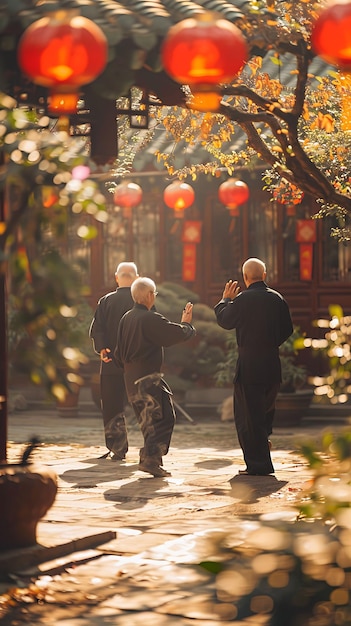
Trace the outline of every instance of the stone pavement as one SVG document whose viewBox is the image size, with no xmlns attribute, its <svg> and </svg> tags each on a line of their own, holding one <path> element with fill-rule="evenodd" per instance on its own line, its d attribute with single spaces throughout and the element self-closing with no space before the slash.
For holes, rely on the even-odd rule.
<svg viewBox="0 0 351 626">
<path fill-rule="evenodd" d="M 43 442 L 33 455 L 33 462 L 49 466 L 57 472 L 59 488 L 55 503 L 38 526 L 37 547 L 0 553 L 0 572 L 4 575 L 0 587 L 0 622 L 6 626 L 18 626 L 24 624 L 54 626 L 138 625 L 167 626 L 177 625 L 214 626 L 235 622 L 255 626 L 269 623 L 263 613 L 240 614 L 234 604 L 226 602 L 218 596 L 211 573 L 199 566 L 200 562 L 210 560 L 213 555 L 225 560 L 223 545 L 243 542 L 258 528 L 259 518 L 268 523 L 276 519 L 295 520 L 297 501 L 311 477 L 305 462 L 295 449 L 299 441 L 318 438 L 324 428 L 342 429 L 349 420 L 331 427 L 326 418 L 323 425 L 307 422 L 296 431 L 282 428 L 274 433 L 272 457 L 276 471 L 275 476 L 263 477 L 238 476 L 238 469 L 243 468 L 242 455 L 235 436 L 233 423 L 219 421 L 218 417 L 197 420 L 192 424 L 180 415 L 175 429 L 171 449 L 163 461 L 172 474 L 169 478 L 154 478 L 138 470 L 138 449 L 142 442 L 138 427 L 130 415 L 128 423 L 130 446 L 125 463 L 98 458 L 105 452 L 101 418 L 98 412 L 91 411 L 76 418 L 58 418 L 55 409 L 45 408 L 15 412 L 9 415 L 8 450 L 9 463 L 18 460 L 26 442 L 35 434 Z"/>
</svg>

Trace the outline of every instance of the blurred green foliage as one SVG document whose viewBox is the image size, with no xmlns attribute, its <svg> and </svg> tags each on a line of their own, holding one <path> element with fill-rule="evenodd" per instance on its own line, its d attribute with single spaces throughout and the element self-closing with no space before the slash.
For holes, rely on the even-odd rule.
<svg viewBox="0 0 351 626">
<path fill-rule="evenodd" d="M 315 376 L 309 380 L 315 387 L 315 394 L 316 400 L 327 402 L 332 404 L 345 403 L 349 400 L 351 392 L 351 316 L 345 316 L 342 307 L 336 304 L 329 306 L 330 319 L 326 319 L 322 318 L 314 321 L 313 325 L 322 331 L 324 336 L 315 338 L 308 337 L 304 338 L 303 342 L 298 344 L 298 349 L 303 349 L 307 348 L 312 350 L 312 354 L 322 357 L 321 361 L 323 370 L 319 376 Z"/>
<path fill-rule="evenodd" d="M 334 524 L 344 523 L 347 519 L 351 529 L 351 434 L 349 430 L 335 434 L 326 430 L 319 442 L 311 441 L 305 441 L 300 445 L 300 450 L 312 472 L 312 479 L 299 503 L 299 511 L 300 517 L 319 519 Z"/>
<path fill-rule="evenodd" d="M 88 329 L 94 312 L 83 297 L 84 288 L 79 288 L 80 281 L 77 273 L 68 262 L 64 260 L 56 250 L 51 250 L 36 257 L 29 267 L 20 267 L 17 263 L 17 256 L 14 257 L 11 275 L 11 295 L 8 302 L 9 355 L 10 377 L 12 372 L 21 372 L 27 374 L 32 383 L 45 387 L 50 395 L 62 395 L 62 387 L 67 387 L 71 383 L 82 383 L 80 376 L 81 365 L 86 364 L 91 353 L 91 341 L 88 336 Z"/>
<path fill-rule="evenodd" d="M 87 331 L 93 312 L 88 310 L 84 297 L 86 286 L 82 285 L 80 270 L 59 252 L 70 228 L 76 227 L 77 236 L 87 241 L 96 235 L 93 218 L 104 221 L 106 217 L 106 198 L 100 185 L 90 175 L 97 167 L 87 155 L 86 141 L 54 129 L 52 119 L 17 106 L 16 100 L 0 92 L 0 200 L 4 215 L 0 224 L 0 259 L 1 285 L 8 284 L 8 293 L 1 293 L 0 297 L 6 299 L 5 312 L 1 309 L 0 331 L 3 335 L 7 329 L 9 361 L 6 365 L 10 376 L 15 371 L 27 374 L 31 381 L 46 388 L 50 396 L 61 398 L 71 383 L 81 383 L 79 371 L 82 364 L 86 363 L 91 346 L 88 342 Z M 74 178 L 74 167 L 85 165 L 86 177 Z M 79 227 L 76 215 L 86 214 L 85 225 Z"/>
</svg>

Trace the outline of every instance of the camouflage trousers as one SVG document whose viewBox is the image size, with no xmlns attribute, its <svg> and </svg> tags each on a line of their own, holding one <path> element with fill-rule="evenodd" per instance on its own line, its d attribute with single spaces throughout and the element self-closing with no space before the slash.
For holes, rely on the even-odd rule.
<svg viewBox="0 0 351 626">
<path fill-rule="evenodd" d="M 112 418 L 106 423 L 104 425 L 106 446 L 117 458 L 124 458 L 128 450 L 128 438 L 125 419 L 124 412 Z"/>
<path fill-rule="evenodd" d="M 138 421 L 144 441 L 144 445 L 140 452 L 140 456 L 141 460 L 146 457 L 153 457 L 158 463 L 162 464 L 162 456 L 166 455 L 169 449 L 170 444 L 176 417 L 172 397 L 172 392 L 160 374 L 156 373 L 145 377 L 136 382 L 137 388 L 137 392 L 130 400 Z"/>
</svg>

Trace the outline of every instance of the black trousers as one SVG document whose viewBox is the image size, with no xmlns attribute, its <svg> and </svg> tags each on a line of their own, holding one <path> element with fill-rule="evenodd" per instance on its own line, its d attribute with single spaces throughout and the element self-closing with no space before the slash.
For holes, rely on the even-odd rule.
<svg viewBox="0 0 351 626">
<path fill-rule="evenodd" d="M 272 385 L 249 385 L 236 380 L 234 383 L 234 415 L 236 428 L 240 445 L 242 449 L 244 458 L 248 472 L 254 474 L 260 474 L 264 475 L 274 473 L 274 469 L 271 458 L 268 441 L 269 436 L 272 432 L 276 398 L 280 385 L 276 383 Z"/>
<path fill-rule="evenodd" d="M 162 463 L 162 456 L 166 455 L 169 449 L 176 418 L 174 407 L 170 391 L 166 384 L 161 385 L 153 384 L 142 391 L 137 397 L 133 398 L 131 403 L 137 417 L 138 421 L 144 441 L 144 446 L 140 451 L 140 458 L 149 457 L 153 457 L 157 462 Z"/>
<path fill-rule="evenodd" d="M 127 398 L 124 380 L 123 369 L 121 372 L 105 375 L 101 373 L 100 380 L 101 406 L 103 421 L 106 447 L 118 457 L 123 458 L 128 450 L 128 438 L 125 419 L 125 407 L 127 403 Z"/>
</svg>

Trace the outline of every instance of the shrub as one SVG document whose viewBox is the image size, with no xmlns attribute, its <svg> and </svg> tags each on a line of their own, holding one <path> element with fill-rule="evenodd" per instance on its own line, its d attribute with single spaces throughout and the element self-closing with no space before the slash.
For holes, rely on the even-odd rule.
<svg viewBox="0 0 351 626">
<path fill-rule="evenodd" d="M 307 372 L 305 367 L 298 364 L 296 360 L 298 353 L 296 348 L 296 344 L 302 337 L 299 327 L 295 327 L 293 333 L 280 347 L 280 357 L 282 369 L 282 377 L 281 392 L 293 392 L 305 386 L 307 382 Z M 216 384 L 220 387 L 224 387 L 232 383 L 233 378 L 238 355 L 238 349 L 235 331 L 233 330 L 225 345 L 225 356 L 224 360 L 218 363 L 215 375 Z"/>
<path fill-rule="evenodd" d="M 225 343 L 227 336 L 227 332 L 218 326 L 213 309 L 204 303 L 200 303 L 198 295 L 180 285 L 169 282 L 159 284 L 156 305 L 158 311 L 172 321 L 180 322 L 182 311 L 186 302 L 190 301 L 194 303 L 193 322 L 197 332 L 196 336 L 186 342 L 165 349 L 165 372 L 174 392 L 184 392 L 195 384 L 210 386 L 215 384 L 214 375 L 216 371 L 218 362 L 224 361 L 225 353 Z"/>
</svg>

